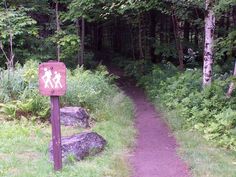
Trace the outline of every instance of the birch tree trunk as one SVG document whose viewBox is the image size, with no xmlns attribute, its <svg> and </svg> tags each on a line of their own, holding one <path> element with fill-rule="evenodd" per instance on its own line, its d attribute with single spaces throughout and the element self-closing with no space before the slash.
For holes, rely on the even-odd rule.
<svg viewBox="0 0 236 177">
<path fill-rule="evenodd" d="M 228 90 L 226 95 L 228 96 L 226 97 L 231 97 L 232 94 L 235 88 L 235 86 L 234 82 L 231 82 L 231 83 Z M 233 76 L 236 77 L 236 61 L 235 63 Z"/>
<path fill-rule="evenodd" d="M 214 40 L 215 22 L 215 15 L 213 10 L 214 0 L 206 0 L 205 3 L 206 12 L 205 19 L 205 40 L 204 51 L 204 55 L 203 74 L 203 86 L 206 86 L 211 84 L 212 80 L 212 75 L 213 57 L 213 46 Z"/>
</svg>

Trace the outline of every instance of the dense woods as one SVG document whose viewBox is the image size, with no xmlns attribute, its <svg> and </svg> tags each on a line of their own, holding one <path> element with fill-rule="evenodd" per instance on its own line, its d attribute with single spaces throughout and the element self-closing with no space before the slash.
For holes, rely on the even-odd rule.
<svg viewBox="0 0 236 177">
<path fill-rule="evenodd" d="M 164 63 L 171 63 L 178 68 L 179 71 L 183 72 L 187 69 L 202 68 L 202 86 L 205 87 L 211 85 L 215 75 L 219 74 L 219 71 L 213 69 L 220 68 L 221 74 L 236 75 L 232 71 L 234 66 L 236 37 L 236 4 L 235 0 L 213 0 L 199 1 L 185 0 L 177 1 L 173 0 L 159 1 L 155 0 L 147 1 L 142 0 L 119 1 L 115 0 L 111 1 L 103 0 L 99 1 L 91 0 L 85 0 L 31 1 L 32 0 L 23 1 L 19 0 L 15 1 L 1 1 L 0 18 L 0 47 L 1 67 L 13 70 L 17 63 L 23 64 L 28 61 L 34 60 L 40 62 L 51 60 L 64 61 L 69 68 L 76 68 L 77 65 L 82 65 L 88 68 L 93 68 L 101 61 L 105 63 L 118 59 L 121 63 L 128 59 L 128 61 L 133 61 L 133 66 L 138 65 L 143 65 L 136 71 L 131 66 L 130 72 L 146 75 L 152 69 L 152 65 L 161 65 Z M 229 98 L 232 94 L 234 89 L 234 82 L 231 78 L 231 84 L 228 83 L 228 89 L 225 93 Z"/>
<path fill-rule="evenodd" d="M 204 74 L 203 84 L 208 85 L 211 81 L 213 63 L 220 64 L 230 60 L 234 57 L 235 27 L 236 20 L 235 13 L 236 9 L 234 0 L 202 1 L 193 1 L 189 0 L 177 1 L 141 1 L 137 0 L 125 1 L 90 1 L 86 0 L 78 1 L 65 0 L 57 1 L 18 1 L 2 1 L 1 6 L 1 59 L 1 66 L 4 67 L 7 60 L 7 67 L 13 66 L 16 62 L 23 63 L 30 59 L 43 61 L 50 59 L 60 59 L 71 66 L 77 66 L 74 64 L 85 64 L 91 62 L 94 58 L 103 60 L 116 54 L 128 57 L 137 60 L 143 59 L 148 60 L 154 63 L 159 63 L 164 60 L 170 61 L 176 65 L 182 70 L 190 65 L 204 66 L 203 74 Z"/>
<path fill-rule="evenodd" d="M 236 54 L 236 0 L 0 0 L 0 114 L 8 115 L 6 120 L 20 120 L 24 119 L 45 122 L 49 116 L 49 108 L 48 99 L 38 94 L 37 69 L 39 63 L 51 60 L 63 61 L 68 69 L 67 81 L 68 85 L 67 94 L 61 98 L 61 105 L 82 106 L 91 111 L 94 118 L 95 129 L 104 134 L 112 142 L 105 155 L 105 170 L 92 173 L 102 176 L 106 173 L 111 176 L 122 168 L 124 176 L 128 176 L 125 158 L 119 159 L 123 165 L 116 169 L 111 162 L 119 156 L 118 150 L 121 146 L 127 148 L 131 145 L 135 134 L 132 125 L 132 106 L 130 100 L 125 97 L 114 84 L 118 77 L 109 74 L 105 65 L 120 67 L 124 71 L 125 75 L 133 78 L 142 89 L 144 89 L 149 99 L 154 103 L 157 108 L 162 108 L 168 115 L 167 121 L 172 129 L 184 137 L 183 132 L 196 132 L 202 135 L 203 139 L 219 147 L 235 152 L 236 148 Z M 234 176 L 236 171 L 226 169 L 211 174 Z M 115 137 L 109 131 L 113 125 L 119 134 Z M 99 167 L 103 165 L 100 161 L 90 161 Z M 131 133 L 132 137 L 128 142 L 124 137 Z M 193 160 L 189 162 L 194 168 L 197 163 Z M 117 112 L 121 112 L 121 119 L 117 122 L 119 118 Z M 195 175 L 204 170 L 198 169 Z M 109 172 L 109 168 L 114 168 L 113 172 Z M 208 176 L 208 173 L 200 173 L 204 176 Z M 109 154 L 116 154 L 110 158 Z M 4 174 L 0 169 L 0 175 Z M 47 175 L 47 169 L 43 172 Z M 127 131 L 120 131 L 127 128 Z M 116 143 L 121 140 L 121 144 Z"/>
</svg>

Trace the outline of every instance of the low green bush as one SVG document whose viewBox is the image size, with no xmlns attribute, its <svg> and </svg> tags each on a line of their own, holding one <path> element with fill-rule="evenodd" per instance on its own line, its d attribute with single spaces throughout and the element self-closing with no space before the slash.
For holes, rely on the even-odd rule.
<svg viewBox="0 0 236 177">
<path fill-rule="evenodd" d="M 38 89 L 38 67 L 39 63 L 33 61 L 29 61 L 23 66 L 17 65 L 13 73 L 6 70 L 0 70 L 0 111 L 8 115 L 10 119 L 18 119 L 23 116 L 24 117 L 30 117 L 30 119 L 37 119 L 44 120 L 48 118 L 49 112 L 49 98 L 40 95 Z M 92 71 L 86 70 L 82 67 L 78 68 L 74 70 L 67 70 L 67 92 L 65 96 L 61 97 L 61 106 L 82 106 L 93 111 L 104 106 L 104 102 L 108 99 L 111 99 L 117 91 L 117 88 L 114 83 L 114 77 L 109 74 L 107 70 L 104 66 L 98 66 L 97 70 Z"/>
<path fill-rule="evenodd" d="M 193 130 L 197 130 L 202 133 L 204 138 L 222 147 L 228 148 L 236 150 L 236 97 L 227 98 L 225 94 L 231 79 L 229 74 L 220 72 L 214 75 L 214 81 L 212 85 L 203 89 L 201 84 L 202 82 L 202 70 L 198 69 L 187 69 L 181 74 L 175 66 L 170 63 L 161 63 L 163 64 L 148 66 L 153 69 L 143 74 L 140 66 L 143 61 L 139 61 L 137 62 L 133 61 L 125 66 L 125 70 L 137 80 L 139 85 L 144 88 L 150 99 L 157 104 L 166 108 L 170 111 L 174 112 L 179 118 L 178 126 L 175 125 L 171 126 L 180 129 Z M 171 122 L 175 124 L 178 120 L 174 121 Z"/>
<path fill-rule="evenodd" d="M 34 119 L 38 117 L 42 120 L 44 118 L 48 118 L 44 114 L 49 106 L 49 99 L 40 95 L 37 88 L 37 79 L 30 84 L 22 79 L 23 87 L 13 98 L 9 93 L 9 101 L 0 103 L 2 111 L 9 115 L 8 119 L 13 121 L 5 121 L 5 116 L 0 115 L 0 139 L 0 176 L 40 176 L 63 177 L 74 176 L 83 177 L 87 176 L 96 177 L 114 176 L 119 177 L 127 177 L 131 175 L 131 170 L 127 158 L 131 148 L 134 144 L 135 130 L 133 123 L 133 105 L 130 99 L 114 85 L 114 77 L 109 75 L 104 66 L 100 66 L 94 71 L 88 71 L 82 68 L 78 68 L 75 70 L 67 70 L 67 81 L 68 87 L 67 94 L 61 98 L 61 105 L 73 105 L 77 106 L 82 105 L 90 110 L 90 116 L 97 122 L 91 121 L 92 127 L 86 130 L 75 127 L 71 127 L 61 126 L 62 130 L 62 136 L 65 137 L 84 132 L 91 131 L 96 132 L 107 140 L 107 145 L 102 153 L 94 157 L 89 157 L 79 162 L 75 162 L 72 157 L 70 162 L 63 164 L 63 170 L 59 173 L 53 172 L 53 164 L 49 161 L 48 144 L 51 138 L 51 127 L 47 122 L 33 121 L 29 121 L 23 118 L 19 121 L 14 119 L 19 119 L 19 113 L 30 114 L 29 118 Z M 33 73 L 37 68 L 37 64 L 34 69 L 30 67 L 26 70 L 26 66 L 15 69 L 23 71 L 30 71 L 28 73 Z M 27 74 L 27 77 L 31 78 L 31 74 Z M 11 91 L 6 89 L 6 94 Z"/>
<path fill-rule="evenodd" d="M 59 173 L 55 173 L 53 170 L 53 164 L 49 160 L 48 144 L 51 138 L 51 126 L 47 123 L 37 122 L 37 123 L 23 119 L 20 121 L 3 121 L 4 117 L 0 116 L 0 168 L 0 176 L 9 177 L 36 177 L 50 177 L 109 177 L 127 177 L 131 176 L 131 170 L 127 158 L 132 147 L 133 147 L 135 136 L 135 129 L 133 125 L 133 105 L 130 99 L 117 89 L 116 93 L 104 101 L 103 106 L 92 111 L 91 116 L 96 118 L 96 120 L 100 120 L 89 129 L 81 129 L 77 127 L 71 127 L 61 126 L 62 137 L 66 137 L 84 132 L 91 131 L 96 132 L 103 137 L 108 143 L 103 152 L 96 156 L 86 158 L 82 161 L 78 162 L 75 161 L 71 155 L 71 161 L 63 164 L 63 170 Z"/>
</svg>

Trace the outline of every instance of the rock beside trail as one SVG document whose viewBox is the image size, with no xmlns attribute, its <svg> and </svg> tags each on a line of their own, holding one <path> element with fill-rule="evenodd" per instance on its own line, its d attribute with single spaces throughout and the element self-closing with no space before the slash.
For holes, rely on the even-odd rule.
<svg viewBox="0 0 236 177">
<path fill-rule="evenodd" d="M 105 139 L 101 136 L 96 133 L 92 132 L 88 133 L 83 133 L 71 136 L 72 137 L 68 137 L 62 138 L 61 144 L 62 150 L 62 155 L 63 161 L 67 160 L 67 158 L 72 156 L 73 157 L 78 161 L 84 159 L 84 158 L 89 156 L 93 156 L 103 151 L 107 143 Z M 52 162 L 53 158 L 53 149 L 52 142 L 50 142 L 49 150 L 50 154 L 50 159 Z"/>
<path fill-rule="evenodd" d="M 69 126 L 79 126 L 83 128 L 85 128 L 89 127 L 89 115 L 85 109 L 80 107 L 65 107 L 60 109 L 60 120 L 62 125 Z"/>
</svg>

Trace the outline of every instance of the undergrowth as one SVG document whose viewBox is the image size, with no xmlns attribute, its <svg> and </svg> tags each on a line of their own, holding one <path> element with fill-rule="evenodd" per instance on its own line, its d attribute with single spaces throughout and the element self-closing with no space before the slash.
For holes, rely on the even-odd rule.
<svg viewBox="0 0 236 177">
<path fill-rule="evenodd" d="M 214 81 L 210 87 L 203 89 L 202 84 L 202 70 L 197 68 L 187 69 L 182 73 L 174 66 L 168 62 L 156 65 L 151 64 L 145 61 L 134 61 L 121 58 L 115 58 L 116 64 L 123 68 L 128 76 L 132 76 L 137 80 L 137 84 L 143 88 L 150 99 L 160 111 L 175 135 L 179 144 L 178 148 L 178 152 L 181 158 L 187 163 L 192 176 L 201 177 L 220 177 L 224 176 L 231 177 L 235 177 L 236 172 L 235 168 L 236 162 L 236 97 L 235 92 L 230 99 L 225 96 L 229 84 L 233 79 L 229 76 L 233 73 L 227 72 L 226 67 L 215 67 Z M 142 67 L 141 63 L 145 63 Z"/>
<path fill-rule="evenodd" d="M 80 162 L 76 162 L 72 159 L 70 162 L 63 164 L 63 171 L 56 173 L 53 172 L 53 164 L 49 160 L 48 148 L 51 137 L 51 126 L 46 123 L 36 123 L 25 119 L 10 121 L 1 120 L 0 127 L 0 176 L 9 177 L 44 177 L 48 176 L 53 177 L 129 177 L 131 172 L 127 159 L 130 149 L 134 143 L 134 137 L 135 131 L 133 125 L 133 107 L 130 100 L 120 92 L 116 92 L 113 96 L 106 100 L 105 100 L 103 109 L 99 109 L 99 108 L 92 112 L 92 116 L 105 121 L 98 121 L 90 130 L 85 130 L 69 127 L 69 128 L 62 126 L 62 136 L 68 136 L 85 131 L 94 131 L 104 137 L 108 143 L 104 151 L 100 154 L 94 157 L 90 157 Z"/>
<path fill-rule="evenodd" d="M 231 80 L 230 74 L 226 73 L 222 73 L 219 71 L 214 76 L 214 81 L 212 85 L 203 89 L 201 84 L 202 82 L 202 73 L 201 69 L 193 68 L 195 69 L 187 69 L 181 74 L 175 66 L 168 62 L 156 65 L 152 65 L 144 60 L 136 61 L 127 60 L 123 61 L 119 60 L 119 65 L 124 68 L 126 74 L 135 78 L 140 86 L 144 88 L 147 94 L 152 101 L 167 108 L 167 110 L 174 110 L 179 119 L 173 127 L 177 130 L 190 130 L 200 132 L 206 140 L 211 142 L 218 146 L 229 149 L 236 150 L 236 95 L 229 98 L 225 96 L 229 84 Z"/>
<path fill-rule="evenodd" d="M 8 120 L 11 120 L 25 118 L 32 120 L 37 120 L 44 121 L 48 119 L 49 115 L 49 101 L 48 97 L 44 97 L 39 94 L 38 87 L 38 63 L 34 61 L 29 61 L 23 66 L 17 65 L 13 73 L 6 70 L 0 70 L 0 111 L 8 116 Z M 105 66 L 99 66 L 95 71 L 85 70 L 82 66 L 74 70 L 67 70 L 67 91 L 65 96 L 61 97 L 61 106 L 82 106 L 89 110 L 94 111 L 97 109 L 102 109 L 105 103 L 109 96 L 114 96 L 118 90 L 114 83 L 114 76 L 109 75 L 108 71 L 106 70 Z"/>
<path fill-rule="evenodd" d="M 133 107 L 132 102 L 114 85 L 114 77 L 109 74 L 104 66 L 99 66 L 95 71 L 89 71 L 82 68 L 78 68 L 74 70 L 67 70 L 67 81 L 68 89 L 66 95 L 61 98 L 61 106 L 82 106 L 87 109 L 93 120 L 90 129 L 68 128 L 62 126 L 62 136 L 68 136 L 85 131 L 94 131 L 104 137 L 108 143 L 104 151 L 96 157 L 91 157 L 77 163 L 72 159 L 69 163 L 65 164 L 63 170 L 58 173 L 53 173 L 53 165 L 49 162 L 48 145 L 51 138 L 51 127 L 48 122 L 49 114 L 49 99 L 40 95 L 38 89 L 37 73 L 38 63 L 30 61 L 23 66 L 18 65 L 15 69 L 13 73 L 9 73 L 5 70 L 0 70 L 0 105 L 1 109 L 0 120 L 0 176 L 23 177 L 46 177 L 44 176 L 57 177 L 126 177 L 130 176 L 130 169 L 127 160 L 128 153 L 134 142 L 135 130 L 133 124 Z"/>
</svg>

